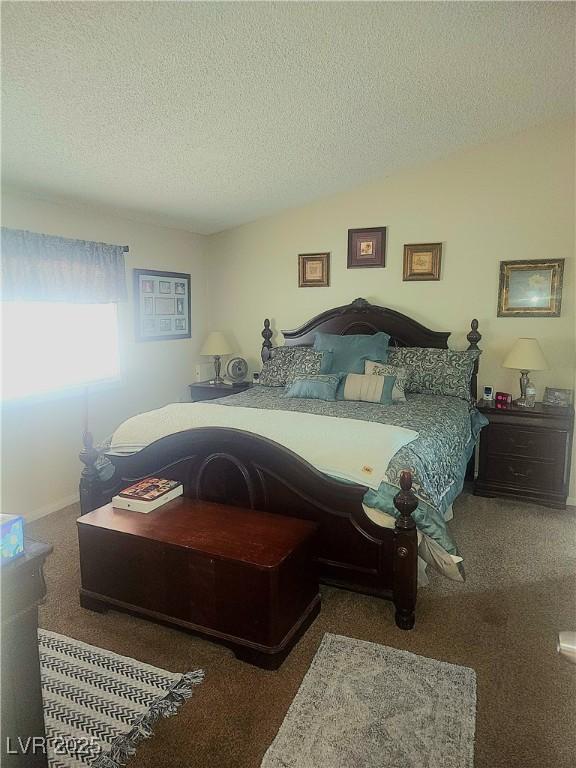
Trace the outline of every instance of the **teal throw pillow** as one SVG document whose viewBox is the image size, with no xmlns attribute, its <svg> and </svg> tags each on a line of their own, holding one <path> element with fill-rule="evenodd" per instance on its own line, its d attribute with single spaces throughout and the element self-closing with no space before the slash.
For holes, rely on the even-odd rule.
<svg viewBox="0 0 576 768">
<path fill-rule="evenodd" d="M 314 399 L 332 401 L 336 400 L 336 393 L 340 380 L 340 376 L 334 374 L 318 375 L 296 376 L 291 384 L 288 388 L 284 396 L 288 398 L 299 398 Z"/>
<path fill-rule="evenodd" d="M 324 358 L 321 370 L 322 373 L 354 373 L 363 374 L 366 361 L 370 360 L 385 363 L 387 359 L 388 351 L 389 335 L 383 332 L 379 332 L 371 335 L 351 335 L 343 336 L 335 334 L 317 333 L 314 342 L 314 350 L 319 351 L 328 351 L 333 354 Z"/>
</svg>

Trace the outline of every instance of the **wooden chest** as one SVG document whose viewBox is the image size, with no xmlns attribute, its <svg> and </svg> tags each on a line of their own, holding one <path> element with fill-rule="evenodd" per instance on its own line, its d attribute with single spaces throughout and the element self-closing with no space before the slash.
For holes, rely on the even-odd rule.
<svg viewBox="0 0 576 768">
<path fill-rule="evenodd" d="M 312 557 L 313 540 L 317 525 L 308 521 L 180 497 L 147 514 L 117 509 L 107 505 L 78 519 L 81 573 L 80 601 L 84 607 L 99 611 L 112 607 L 130 611 L 151 619 L 170 623 L 232 647 L 238 657 L 267 668 L 277 668 L 301 634 L 318 613 L 320 605 L 318 579 Z"/>
</svg>

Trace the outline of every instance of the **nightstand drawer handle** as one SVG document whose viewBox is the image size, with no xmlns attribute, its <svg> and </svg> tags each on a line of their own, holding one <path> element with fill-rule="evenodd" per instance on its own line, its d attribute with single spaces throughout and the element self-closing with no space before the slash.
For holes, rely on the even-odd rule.
<svg viewBox="0 0 576 768">
<path fill-rule="evenodd" d="M 528 477 L 530 473 L 529 472 L 525 473 L 519 472 L 514 470 L 513 466 L 509 466 L 509 470 L 511 474 L 515 477 L 525 478 L 529 478 Z"/>
<path fill-rule="evenodd" d="M 514 443 L 514 447 L 517 449 L 522 450 L 526 450 L 532 448 L 534 444 L 533 441 L 529 441 L 525 444 L 522 444 Z"/>
</svg>

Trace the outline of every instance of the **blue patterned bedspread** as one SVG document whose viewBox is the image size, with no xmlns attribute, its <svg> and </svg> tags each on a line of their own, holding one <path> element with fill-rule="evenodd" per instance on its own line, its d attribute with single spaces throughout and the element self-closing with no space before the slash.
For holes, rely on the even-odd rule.
<svg viewBox="0 0 576 768">
<path fill-rule="evenodd" d="M 414 515 L 418 528 L 433 538 L 450 554 L 457 554 L 456 546 L 446 527 L 444 513 L 462 489 L 466 467 L 480 429 L 487 421 L 476 409 L 472 408 L 463 400 L 452 397 L 409 394 L 406 402 L 396 402 L 390 406 L 354 401 L 326 401 L 285 398 L 283 388 L 256 386 L 237 394 L 210 402 L 231 406 L 305 412 L 322 415 L 385 423 L 412 429 L 419 433 L 419 437 L 399 451 L 390 462 L 387 473 L 389 484 L 383 483 L 378 492 L 369 490 L 364 499 L 366 505 L 397 516 L 391 500 L 398 487 L 400 471 L 410 469 L 413 476 L 413 487 L 420 501 L 419 506 Z"/>
</svg>

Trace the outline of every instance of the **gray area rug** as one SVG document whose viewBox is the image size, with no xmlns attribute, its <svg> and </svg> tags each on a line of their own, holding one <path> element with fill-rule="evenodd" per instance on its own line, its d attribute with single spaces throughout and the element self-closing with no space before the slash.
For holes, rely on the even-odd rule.
<svg viewBox="0 0 576 768">
<path fill-rule="evenodd" d="M 50 768 L 116 768 L 124 766 L 142 740 L 152 736 L 154 723 L 160 718 L 175 715 L 182 702 L 191 696 L 194 689 L 203 679 L 203 670 L 197 670 L 183 674 L 175 674 L 40 628 L 38 632 L 43 699 L 49 763 Z"/>
<path fill-rule="evenodd" d="M 385 646 L 327 633 L 322 642 L 276 737 L 263 759 L 262 768 L 473 768 L 476 699 L 476 675 L 472 669 L 442 662 Z"/>
</svg>

